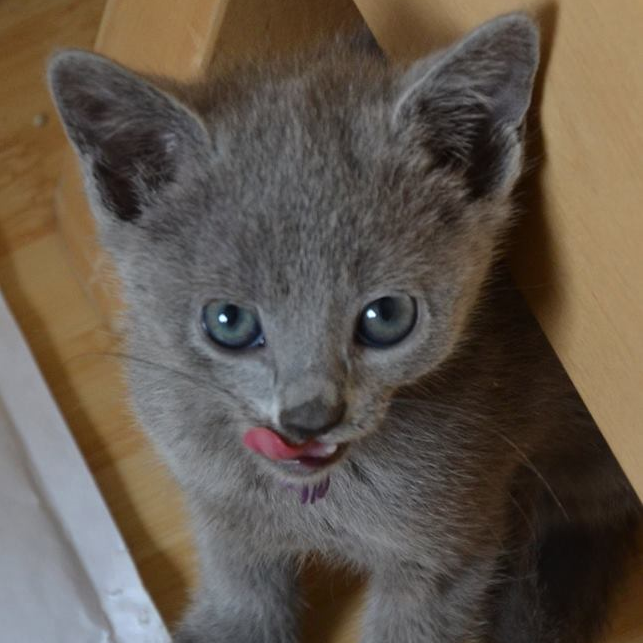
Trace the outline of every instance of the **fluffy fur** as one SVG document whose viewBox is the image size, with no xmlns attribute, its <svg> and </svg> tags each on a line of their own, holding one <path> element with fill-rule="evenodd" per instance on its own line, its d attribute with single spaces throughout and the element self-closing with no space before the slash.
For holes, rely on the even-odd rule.
<svg viewBox="0 0 643 643">
<path fill-rule="evenodd" d="M 524 122 L 539 59 L 536 26 L 525 15 L 513 14 L 485 24 L 456 45 L 402 69 L 387 62 L 365 38 L 342 37 L 290 60 L 242 67 L 223 77 L 188 85 L 140 77 L 97 55 L 75 51 L 58 53 L 49 66 L 50 85 L 67 132 L 80 157 L 104 244 L 113 254 L 127 302 L 128 369 L 134 409 L 188 496 L 201 558 L 201 585 L 175 639 L 179 643 L 296 643 L 298 628 L 297 558 L 314 551 L 368 571 L 370 578 L 363 643 L 450 643 L 463 640 L 502 643 L 587 643 L 600 629 L 608 599 L 640 515 L 640 505 L 576 392 L 496 259 L 512 220 L 511 192 L 522 168 Z M 320 483 L 329 471 L 302 480 L 243 448 L 242 435 L 250 426 L 271 426 L 295 442 L 300 436 L 279 421 L 283 413 L 309 403 L 320 412 L 340 403 L 347 405 L 343 420 L 319 439 L 350 444 L 344 456 L 330 471 L 332 483 L 324 500 L 303 506 L 287 485 Z M 266 334 L 265 348 L 233 353 L 216 348 L 201 332 L 199 321 L 202 304 L 217 297 L 257 308 Z M 369 301 L 400 291 L 417 298 L 418 325 L 403 342 L 386 350 L 359 346 L 354 339 L 356 316 Z"/>
</svg>

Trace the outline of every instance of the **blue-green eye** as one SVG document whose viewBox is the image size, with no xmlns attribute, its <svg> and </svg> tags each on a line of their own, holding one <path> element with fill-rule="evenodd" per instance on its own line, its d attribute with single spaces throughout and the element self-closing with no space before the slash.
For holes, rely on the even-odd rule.
<svg viewBox="0 0 643 643">
<path fill-rule="evenodd" d="M 367 346 L 379 348 L 386 348 L 398 343 L 408 335 L 415 325 L 417 318 L 417 305 L 415 299 L 407 295 L 382 297 L 365 306 L 359 318 L 356 335 L 358 341 Z"/>
<path fill-rule="evenodd" d="M 202 311 L 202 326 L 207 335 L 216 343 L 227 348 L 234 349 L 257 347 L 264 346 L 265 340 L 262 329 L 256 313 L 248 309 L 229 302 L 214 300 L 205 305 Z"/>
</svg>

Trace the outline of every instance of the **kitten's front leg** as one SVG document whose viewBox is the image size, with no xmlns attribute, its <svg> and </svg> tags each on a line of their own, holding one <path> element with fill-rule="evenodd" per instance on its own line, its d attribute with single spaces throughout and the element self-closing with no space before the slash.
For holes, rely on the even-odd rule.
<svg viewBox="0 0 643 643">
<path fill-rule="evenodd" d="M 298 595 L 295 567 L 292 561 L 260 559 L 248 544 L 244 544 L 242 540 L 233 543 L 221 539 L 207 542 L 207 552 L 201 546 L 202 570 L 201 587 L 197 592 L 192 605 L 173 639 L 177 643 L 296 643 L 298 639 Z"/>
<path fill-rule="evenodd" d="M 458 570 L 438 574 L 414 563 L 387 564 L 373 574 L 369 588 L 362 643 L 476 643 L 483 640 L 484 617 L 490 580 L 494 569 L 493 559 L 480 559 Z"/>
</svg>

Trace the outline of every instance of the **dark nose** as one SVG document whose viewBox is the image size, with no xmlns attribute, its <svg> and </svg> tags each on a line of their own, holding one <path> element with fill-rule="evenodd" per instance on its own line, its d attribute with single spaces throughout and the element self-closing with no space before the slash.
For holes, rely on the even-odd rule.
<svg viewBox="0 0 643 643">
<path fill-rule="evenodd" d="M 282 410 L 279 417 L 282 428 L 289 433 L 303 440 L 313 439 L 326 433 L 342 421 L 346 411 L 346 404 L 343 400 L 335 405 L 330 405 L 320 399 L 314 399 L 298 406 Z"/>
</svg>

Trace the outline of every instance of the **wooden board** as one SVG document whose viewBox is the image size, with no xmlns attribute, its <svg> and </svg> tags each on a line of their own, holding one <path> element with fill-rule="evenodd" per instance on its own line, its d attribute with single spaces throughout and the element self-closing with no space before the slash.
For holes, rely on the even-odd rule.
<svg viewBox="0 0 643 643">
<path fill-rule="evenodd" d="M 215 65 L 225 65 L 248 57 L 271 56 L 280 55 L 304 46 L 349 25 L 362 20 L 352 0 L 235 0 L 229 4 L 214 52 L 213 61 Z"/>
<path fill-rule="evenodd" d="M 540 111 L 540 131 L 532 129 L 531 158 L 538 164 L 523 188 L 522 201 L 527 212 L 512 259 L 515 277 L 549 339 L 628 476 L 643 498 L 643 251 L 643 160 L 643 3 L 638 0 L 619 0 L 618 7 L 603 0 L 565 0 L 557 4 L 508 0 L 387 0 L 357 0 L 358 7 L 385 49 L 396 58 L 413 58 L 447 43 L 483 21 L 510 10 L 526 9 L 539 20 L 542 28 L 543 58 L 535 102 Z"/>
</svg>

